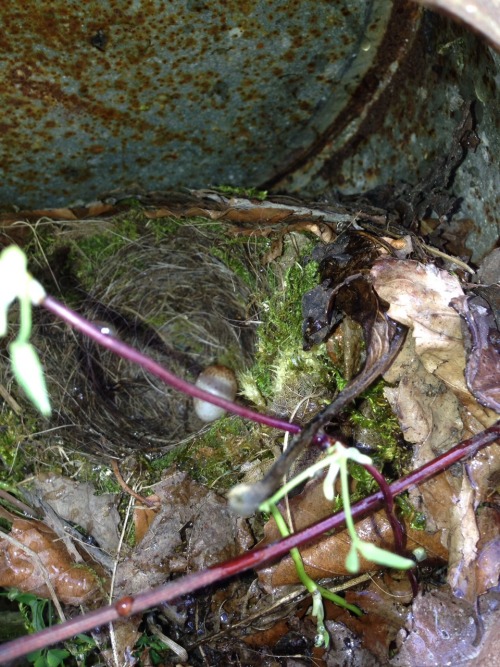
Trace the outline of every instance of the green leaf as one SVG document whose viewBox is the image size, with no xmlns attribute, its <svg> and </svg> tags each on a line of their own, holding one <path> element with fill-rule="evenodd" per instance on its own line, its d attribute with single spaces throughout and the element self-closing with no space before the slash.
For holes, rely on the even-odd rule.
<svg viewBox="0 0 500 667">
<path fill-rule="evenodd" d="M 347 570 L 352 573 L 357 573 L 359 570 L 359 557 L 354 543 L 351 547 L 349 552 L 346 558 L 345 565 Z"/>
<path fill-rule="evenodd" d="M 70 653 L 64 649 L 50 649 L 47 653 L 47 667 L 57 667 L 62 664 L 65 658 L 69 657 Z"/>
<path fill-rule="evenodd" d="M 37 667 L 44 667 L 45 663 L 45 661 L 43 653 L 41 649 L 40 649 L 36 651 L 28 654 L 27 657 L 28 662 L 32 663 Z"/>
<path fill-rule="evenodd" d="M 44 416 L 50 416 L 51 410 L 47 389 L 43 372 L 38 356 L 37 352 L 31 344 L 26 342 L 14 341 L 9 347 L 12 365 L 15 377 L 29 398 Z"/>
<path fill-rule="evenodd" d="M 408 569 L 415 566 L 414 561 L 399 555 L 383 549 L 369 542 L 360 541 L 358 544 L 358 549 L 360 552 L 366 559 L 378 564 L 396 569 Z"/>
<path fill-rule="evenodd" d="M 330 465 L 326 476 L 323 483 L 323 492 L 326 499 L 331 502 L 335 496 L 335 481 L 338 475 L 340 469 L 340 465 L 334 460 Z"/>
<path fill-rule="evenodd" d="M 12 245 L 4 249 L 0 255 L 0 336 L 4 336 L 7 331 L 7 312 L 9 307 L 16 297 L 26 292 L 26 287 L 28 282 L 27 263 L 26 256 L 18 246 Z"/>
</svg>

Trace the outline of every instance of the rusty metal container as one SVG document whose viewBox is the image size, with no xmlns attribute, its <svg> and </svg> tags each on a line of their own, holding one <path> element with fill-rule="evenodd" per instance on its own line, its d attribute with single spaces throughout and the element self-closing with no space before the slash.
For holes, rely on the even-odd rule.
<svg viewBox="0 0 500 667">
<path fill-rule="evenodd" d="M 75 0 L 4 2 L 0 10 L 0 204 L 27 207 L 51 206 L 95 199 L 104 191 L 141 187 L 147 190 L 215 185 L 254 186 L 316 195 L 332 189 L 355 192 L 399 179 L 416 181 L 446 146 L 462 101 L 477 99 L 481 145 L 460 174 L 459 189 L 468 190 L 465 215 L 491 222 L 478 232 L 474 243 L 487 249 L 498 230 L 492 219 L 498 199 L 493 156 L 500 146 L 497 76 L 499 58 L 476 36 L 406 0 L 359 2 L 323 0 L 207 1 L 115 0 L 105 3 L 82 3 Z"/>
</svg>

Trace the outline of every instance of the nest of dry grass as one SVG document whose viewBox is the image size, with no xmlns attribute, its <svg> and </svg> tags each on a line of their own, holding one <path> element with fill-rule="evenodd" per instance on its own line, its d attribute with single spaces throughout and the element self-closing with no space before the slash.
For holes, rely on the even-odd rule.
<svg viewBox="0 0 500 667">
<path fill-rule="evenodd" d="M 185 380 L 194 381 L 201 370 L 211 363 L 223 363 L 238 371 L 248 365 L 253 353 L 254 331 L 249 316 L 250 290 L 243 281 L 209 250 L 218 242 L 215 233 L 184 225 L 174 236 L 159 243 L 147 238 L 128 243 L 102 265 L 96 267 L 94 285 L 78 309 L 83 315 L 153 358 Z M 136 366 L 107 352 L 41 311 L 34 327 L 33 341 L 39 350 L 45 368 L 54 411 L 53 423 L 66 428 L 59 430 L 62 446 L 93 454 L 101 452 L 114 456 L 140 449 L 146 452 L 165 451 L 201 429 L 204 425 L 194 414 L 191 398 L 174 391 Z"/>
</svg>

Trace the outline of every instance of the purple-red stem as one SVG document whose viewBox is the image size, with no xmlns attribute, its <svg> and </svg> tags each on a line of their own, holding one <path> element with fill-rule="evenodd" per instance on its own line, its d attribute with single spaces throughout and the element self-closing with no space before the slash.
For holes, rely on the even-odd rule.
<svg viewBox="0 0 500 667">
<path fill-rule="evenodd" d="M 142 353 L 115 337 L 104 334 L 94 324 L 52 297 L 47 295 L 40 304 L 55 315 L 99 344 L 119 356 L 144 368 L 167 384 L 184 393 L 214 404 L 242 417 L 265 425 L 295 434 L 301 430 L 298 425 L 271 416 L 265 415 L 233 402 L 202 390 L 193 384 L 181 379 Z"/>
<path fill-rule="evenodd" d="M 394 547 L 397 554 L 405 556 L 405 534 L 404 529 L 395 512 L 394 503 L 394 498 L 390 487 L 385 478 L 378 469 L 371 465 L 364 465 L 365 469 L 371 474 L 379 486 L 385 502 L 384 508 L 394 536 Z M 418 584 L 414 572 L 409 569 L 406 573 L 412 588 L 413 595 L 416 596 L 418 592 Z"/>
<path fill-rule="evenodd" d="M 31 635 L 14 640 L 0 646 L 0 665 L 31 652 L 68 639 L 76 635 L 118 619 L 123 616 L 123 609 L 127 610 L 127 614 L 136 614 L 166 601 L 171 601 L 179 597 L 253 568 L 262 566 L 289 552 L 292 548 L 301 546 L 305 543 L 317 539 L 324 533 L 338 528 L 345 523 L 345 512 L 340 512 L 281 540 L 254 551 L 248 552 L 236 558 L 203 571 L 186 576 L 158 588 L 139 595 L 132 599 L 127 598 L 93 612 Z M 461 443 L 389 486 L 389 494 L 393 497 L 423 482 L 461 460 L 474 456 L 479 450 L 500 438 L 500 419 L 493 426 Z M 378 492 L 362 500 L 352 506 L 351 513 L 356 520 L 367 514 L 379 509 L 385 501 L 383 491 Z"/>
</svg>

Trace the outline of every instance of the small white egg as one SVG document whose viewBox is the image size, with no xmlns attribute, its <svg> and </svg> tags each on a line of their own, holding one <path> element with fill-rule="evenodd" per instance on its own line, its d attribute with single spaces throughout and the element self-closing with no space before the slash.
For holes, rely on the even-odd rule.
<svg viewBox="0 0 500 667">
<path fill-rule="evenodd" d="M 210 393 L 224 398 L 231 401 L 234 401 L 237 391 L 237 383 L 235 374 L 230 368 L 220 365 L 211 365 L 201 372 L 196 381 L 195 385 L 200 388 Z M 210 422 L 220 418 L 226 413 L 226 410 L 201 399 L 194 398 L 194 408 L 197 415 L 200 419 L 206 422 Z"/>
</svg>

